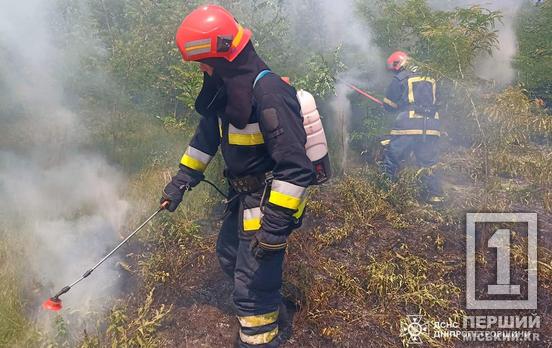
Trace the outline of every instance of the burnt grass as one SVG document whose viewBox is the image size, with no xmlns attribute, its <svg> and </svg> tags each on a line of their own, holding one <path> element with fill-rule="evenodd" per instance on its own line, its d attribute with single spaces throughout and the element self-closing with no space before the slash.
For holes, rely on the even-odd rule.
<svg viewBox="0 0 552 348">
<path fill-rule="evenodd" d="M 449 197 L 446 206 L 434 207 L 419 202 L 414 175 L 405 174 L 405 179 L 396 184 L 388 183 L 372 170 L 358 170 L 327 185 L 311 190 L 307 216 L 302 227 L 292 233 L 285 262 L 283 294 L 293 315 L 293 333 L 283 347 L 402 347 L 406 338 L 401 332 L 401 321 L 405 321 L 407 315 L 420 314 L 427 320 L 446 321 L 450 318 L 462 323 L 461 315 L 532 315 L 535 311 L 465 311 L 465 212 L 471 211 L 469 201 L 477 202 L 482 190 L 461 180 L 447 182 Z M 232 347 L 237 336 L 238 326 L 231 304 L 232 283 L 220 270 L 214 249 L 220 220 L 214 219 L 208 223 L 203 222 L 175 243 L 171 239 L 149 244 L 145 251 L 130 258 L 130 263 L 140 272 L 134 272 L 140 284 L 128 298 L 129 312 L 140 305 L 140 299 L 151 287 L 155 288 L 155 304 L 173 305 L 171 312 L 156 332 L 158 345 L 162 347 Z M 511 346 L 552 346 L 552 255 L 550 251 L 552 218 L 549 213 L 536 206 L 513 211 L 537 211 L 539 215 L 539 310 L 535 313 L 541 316 L 540 343 L 524 344 L 516 343 Z M 496 260 L 490 248 L 487 253 L 477 254 L 478 278 L 484 280 L 495 278 Z M 422 336 L 425 342 L 433 346 L 490 346 L 483 343 L 469 344 L 453 339 L 449 341 Z M 514 252 L 512 264 L 521 266 L 511 274 L 513 279 L 526 279 L 523 269 L 523 247 Z M 521 233 L 512 239 L 512 244 L 522 246 L 526 242 Z M 166 237 L 168 224 L 160 224 L 158 233 Z"/>
</svg>

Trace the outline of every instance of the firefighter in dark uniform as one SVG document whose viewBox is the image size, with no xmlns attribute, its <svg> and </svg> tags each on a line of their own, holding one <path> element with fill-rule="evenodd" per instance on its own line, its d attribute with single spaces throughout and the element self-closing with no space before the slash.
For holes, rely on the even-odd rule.
<svg viewBox="0 0 552 348">
<path fill-rule="evenodd" d="M 384 106 L 387 111 L 398 113 L 390 134 L 390 140 L 385 143 L 383 165 L 384 172 L 390 179 L 395 180 L 401 162 L 414 153 L 417 163 L 425 172 L 421 178 L 423 186 L 427 189 L 427 198 L 429 203 L 438 203 L 444 200 L 439 178 L 433 172 L 433 167 L 438 163 L 439 157 L 438 145 L 440 134 L 440 127 L 439 114 L 436 107 L 437 95 L 437 88 L 435 80 L 407 68 L 408 55 L 404 52 L 399 51 L 392 54 L 387 61 L 387 69 L 394 73 L 393 80 L 387 89 L 384 101 Z"/>
<path fill-rule="evenodd" d="M 241 26 L 228 11 L 217 5 L 198 7 L 184 19 L 176 34 L 176 43 L 185 61 L 197 61 L 204 74 L 204 83 L 196 102 L 196 109 L 202 116 L 195 134 L 181 160 L 180 169 L 163 191 L 162 203 L 170 202 L 167 209 L 173 212 L 182 200 L 184 192 L 196 185 L 203 179 L 203 173 L 220 146 L 225 163 L 225 175 L 230 185 L 228 205 L 216 248 L 221 267 L 234 281 L 233 299 L 240 326 L 238 343 L 240 347 L 277 347 L 280 341 L 279 315 L 281 310 L 282 267 L 288 236 L 300 224 L 305 203 L 305 191 L 315 178 L 313 166 L 305 151 L 306 134 L 295 89 L 269 70 L 265 63 L 258 57 L 250 41 L 251 31 Z"/>
</svg>

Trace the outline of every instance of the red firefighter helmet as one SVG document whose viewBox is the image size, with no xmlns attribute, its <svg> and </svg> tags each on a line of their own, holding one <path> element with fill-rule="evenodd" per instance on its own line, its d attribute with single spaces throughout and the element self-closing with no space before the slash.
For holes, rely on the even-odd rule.
<svg viewBox="0 0 552 348">
<path fill-rule="evenodd" d="M 248 43 L 252 35 L 250 30 L 242 27 L 234 18 L 232 14 L 222 7 L 215 5 L 208 5 L 199 7 L 186 16 L 176 33 L 176 43 L 185 61 L 196 61 L 207 58 L 224 58 L 231 62 L 235 59 Z"/>
<path fill-rule="evenodd" d="M 398 71 L 405 67 L 409 57 L 408 54 L 402 51 L 397 51 L 393 53 L 392 53 L 387 60 L 387 69 L 390 70 L 394 71 Z"/>
</svg>

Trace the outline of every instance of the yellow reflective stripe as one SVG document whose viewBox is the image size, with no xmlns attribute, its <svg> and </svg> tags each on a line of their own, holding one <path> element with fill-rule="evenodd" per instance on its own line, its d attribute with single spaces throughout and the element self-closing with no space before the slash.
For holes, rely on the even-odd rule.
<svg viewBox="0 0 552 348">
<path fill-rule="evenodd" d="M 206 169 L 207 165 L 185 153 L 181 159 L 180 163 L 187 167 L 188 167 L 194 170 L 203 172 Z"/>
<path fill-rule="evenodd" d="M 189 146 L 184 154 L 181 159 L 180 163 L 192 169 L 203 172 L 206 168 L 211 160 L 213 156 L 210 155 L 191 146 Z"/>
<path fill-rule="evenodd" d="M 228 138 L 229 140 L 229 144 L 234 145 L 248 146 L 264 144 L 264 139 L 262 133 L 257 133 L 259 134 L 229 134 Z"/>
<path fill-rule="evenodd" d="M 244 30 L 242 26 L 238 24 L 238 31 L 232 42 L 231 46 L 232 48 L 236 48 L 240 44 L 243 37 Z"/>
<path fill-rule="evenodd" d="M 196 50 L 209 48 L 208 49 L 212 48 L 210 43 L 208 44 L 199 45 L 195 46 L 187 47 L 185 48 L 187 52 L 193 51 Z"/>
<path fill-rule="evenodd" d="M 385 139 L 387 140 L 383 140 L 379 143 L 383 146 L 385 146 L 389 145 L 390 141 L 390 139 Z"/>
<path fill-rule="evenodd" d="M 419 129 L 415 129 L 413 130 L 391 130 L 390 134 L 393 135 L 423 135 L 423 130 Z M 434 130 L 426 130 L 426 135 L 431 135 L 440 136 L 440 131 Z"/>
<path fill-rule="evenodd" d="M 418 76 L 416 77 L 412 77 L 408 79 L 408 97 L 409 103 L 414 103 L 415 101 L 413 88 L 413 84 L 417 82 L 423 82 L 421 81 L 429 82 L 432 84 L 433 94 L 433 101 L 435 104 L 436 96 L 436 84 L 434 79 L 427 77 L 422 77 Z"/>
<path fill-rule="evenodd" d="M 255 231 L 260 229 L 261 228 L 261 224 L 262 214 L 260 207 L 256 207 L 258 208 L 246 209 L 244 210 L 243 215 L 243 227 L 244 231 Z"/>
<path fill-rule="evenodd" d="M 186 44 L 185 42 L 185 48 L 188 48 L 196 46 L 208 44 L 210 45 L 211 41 L 210 37 L 205 39 L 201 39 L 187 42 Z"/>
<path fill-rule="evenodd" d="M 249 328 L 262 326 L 266 325 L 271 324 L 277 321 L 279 313 L 277 309 L 276 311 L 263 314 L 248 316 L 237 316 L 241 327 Z"/>
<path fill-rule="evenodd" d="M 306 205 L 307 201 L 306 197 L 305 199 L 303 199 L 299 207 L 298 208 L 297 212 L 294 213 L 293 216 L 296 220 L 297 219 L 301 218 L 304 212 Z"/>
<path fill-rule="evenodd" d="M 260 229 L 261 227 L 261 218 L 254 218 L 256 219 L 243 220 L 243 227 L 244 231 L 256 231 Z"/>
<path fill-rule="evenodd" d="M 394 108 L 398 108 L 398 105 L 389 99 L 388 98 L 384 98 L 383 102 Z"/>
<path fill-rule="evenodd" d="M 272 330 L 265 333 L 258 334 L 256 335 L 248 335 L 244 334 L 240 329 L 240 337 L 241 341 L 247 344 L 255 345 L 266 344 L 271 342 L 278 334 L 278 327 L 277 327 Z"/>
<path fill-rule="evenodd" d="M 239 129 L 235 127 L 231 124 L 229 125 L 228 134 L 229 144 L 234 145 L 240 145 L 247 146 L 264 144 L 264 139 L 260 129 L 259 123 L 252 123 L 247 125 L 244 129 Z"/>
<path fill-rule="evenodd" d="M 276 191 L 271 191 L 270 195 L 269 202 L 279 206 L 287 208 L 293 210 L 297 210 L 301 203 L 301 200 L 292 196 L 287 195 Z"/>
<path fill-rule="evenodd" d="M 306 189 L 303 187 L 283 181 L 279 180 L 274 180 L 272 183 L 270 197 L 269 202 L 279 206 L 294 210 L 298 209 L 303 199 Z"/>
</svg>

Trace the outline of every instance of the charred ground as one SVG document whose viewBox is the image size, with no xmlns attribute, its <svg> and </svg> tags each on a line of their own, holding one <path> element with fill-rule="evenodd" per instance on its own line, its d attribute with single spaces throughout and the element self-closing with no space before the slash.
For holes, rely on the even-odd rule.
<svg viewBox="0 0 552 348">
<path fill-rule="evenodd" d="M 446 206 L 436 208 L 419 202 L 416 171 L 406 171 L 401 182 L 390 184 L 373 168 L 356 169 L 328 185 L 312 189 L 308 216 L 303 227 L 293 233 L 287 253 L 283 293 L 293 311 L 293 336 L 286 342 L 285 347 L 397 347 L 405 341 L 400 327 L 408 314 L 420 314 L 429 319 L 444 321 L 450 318 L 458 321 L 465 312 L 465 228 L 464 215 L 485 191 L 484 186 L 475 184 L 469 176 L 453 178 L 445 181 L 450 200 Z M 161 235 L 160 242 L 150 244 L 148 250 L 129 258 L 139 285 L 126 303 L 125 313 L 138 313 L 149 290 L 154 288 L 152 308 L 170 305 L 171 311 L 158 320 L 158 328 L 148 336 L 152 343 L 165 347 L 232 347 L 238 328 L 231 304 L 232 282 L 220 271 L 214 250 L 218 220 L 213 220 L 200 226 L 191 221 L 186 233 L 174 239 L 173 228 L 153 227 L 150 233 Z M 543 208 L 523 206 L 523 210 L 538 211 L 540 232 L 539 267 L 539 314 L 541 318 L 541 345 L 550 344 L 552 335 L 552 288 L 552 254 L 549 234 L 552 218 Z M 478 255 L 477 261 L 482 270 L 481 277 L 492 279 L 494 275 L 494 256 L 490 253 Z M 523 265 L 525 239 L 514 237 L 514 262 Z M 143 334 L 139 330 L 123 339 L 113 330 L 106 339 L 124 343 Z M 435 346 L 463 346 L 462 342 L 432 339 L 428 336 L 423 339 Z M 469 315 L 484 315 L 490 313 L 469 311 Z M 512 276 L 524 278 L 524 271 Z M 518 312 L 528 316 L 534 312 Z M 455 156 L 449 155 L 447 160 L 452 161 Z"/>
</svg>

